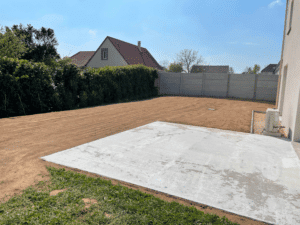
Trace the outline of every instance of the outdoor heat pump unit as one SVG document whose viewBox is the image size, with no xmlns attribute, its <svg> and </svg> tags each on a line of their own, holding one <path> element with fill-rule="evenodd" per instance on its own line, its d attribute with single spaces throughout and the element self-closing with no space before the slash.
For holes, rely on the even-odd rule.
<svg viewBox="0 0 300 225">
<path fill-rule="evenodd" d="M 268 108 L 266 112 L 265 127 L 263 131 L 264 136 L 265 135 L 279 137 L 281 136 L 281 133 L 279 131 L 280 126 L 279 125 L 279 109 Z"/>
</svg>

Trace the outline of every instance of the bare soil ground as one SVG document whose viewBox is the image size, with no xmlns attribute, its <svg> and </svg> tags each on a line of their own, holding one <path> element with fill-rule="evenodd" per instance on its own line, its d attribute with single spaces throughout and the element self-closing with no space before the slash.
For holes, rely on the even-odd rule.
<svg viewBox="0 0 300 225">
<path fill-rule="evenodd" d="M 93 177 L 102 177 L 101 176 L 43 161 L 40 157 L 64 150 L 111 135 L 156 121 L 160 121 L 177 123 L 250 133 L 251 125 L 252 110 L 264 111 L 268 108 L 275 108 L 275 104 L 240 100 L 211 98 L 207 97 L 181 97 L 165 96 L 142 101 L 114 104 L 90 108 L 25 116 L 0 119 L 0 201 L 5 202 L 13 195 L 21 194 L 23 190 L 39 181 L 49 181 L 50 179 L 46 166 L 52 166 L 58 168 L 63 168 Z M 193 205 L 198 209 L 206 213 L 213 213 L 221 216 L 226 216 L 229 220 L 242 224 L 266 224 L 210 207 L 174 197 L 155 191 L 110 179 L 114 185 L 118 183 L 127 187 L 140 190 L 170 202 L 175 201 L 185 205 Z M 214 112 L 207 108 L 214 108 Z"/>
</svg>

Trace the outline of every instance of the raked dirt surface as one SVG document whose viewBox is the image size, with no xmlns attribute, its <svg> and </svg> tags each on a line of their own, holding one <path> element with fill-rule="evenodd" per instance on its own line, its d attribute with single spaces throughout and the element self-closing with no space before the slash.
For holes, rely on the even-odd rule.
<svg viewBox="0 0 300 225">
<path fill-rule="evenodd" d="M 181 97 L 165 96 L 147 100 L 125 103 L 121 103 L 82 109 L 7 118 L 0 119 L 0 201 L 5 202 L 12 196 L 16 194 L 21 194 L 23 190 L 39 181 L 49 181 L 50 179 L 46 166 L 52 166 L 58 168 L 63 168 L 93 177 L 100 177 L 100 176 L 44 161 L 40 157 L 52 154 L 61 151 L 118 133 L 157 121 L 176 123 L 250 133 L 252 110 L 264 111 L 268 108 L 275 108 L 275 104 L 238 100 L 201 97 Z M 198 209 L 206 213 L 213 213 L 221 216 L 226 216 L 229 220 L 242 224 L 265 224 L 250 219 L 210 207 L 206 208 L 199 204 L 195 204 L 186 200 L 175 199 L 162 193 L 152 191 L 141 187 L 119 182 L 122 185 L 148 193 L 167 201 L 176 201 L 186 205 L 193 205 Z M 113 184 L 117 184 L 117 181 L 111 179 Z"/>
</svg>

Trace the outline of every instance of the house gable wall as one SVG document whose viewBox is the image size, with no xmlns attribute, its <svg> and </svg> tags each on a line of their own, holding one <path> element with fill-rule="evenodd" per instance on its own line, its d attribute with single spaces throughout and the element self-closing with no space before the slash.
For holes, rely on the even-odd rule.
<svg viewBox="0 0 300 225">
<path fill-rule="evenodd" d="M 280 71 L 281 76 L 279 97 L 278 106 L 279 109 L 283 103 L 282 118 L 282 123 L 290 133 L 289 135 L 292 141 L 300 141 L 300 108 L 299 110 L 300 99 L 300 45 L 299 41 L 300 35 L 300 17 L 297 15 L 300 15 L 300 1 L 294 0 L 293 17 L 291 30 L 287 36 L 289 29 L 290 17 L 292 0 L 288 2 L 286 26 L 284 37 L 284 44 L 282 61 L 282 65 Z M 286 85 L 283 99 L 281 99 L 282 84 L 285 65 L 287 68 Z"/>
<path fill-rule="evenodd" d="M 96 68 L 108 66 L 124 66 L 128 65 L 124 59 L 113 45 L 107 37 L 98 49 L 93 57 L 88 63 L 86 66 Z M 101 49 L 103 48 L 107 48 L 108 50 L 108 59 L 106 60 L 102 60 L 101 57 Z"/>
</svg>

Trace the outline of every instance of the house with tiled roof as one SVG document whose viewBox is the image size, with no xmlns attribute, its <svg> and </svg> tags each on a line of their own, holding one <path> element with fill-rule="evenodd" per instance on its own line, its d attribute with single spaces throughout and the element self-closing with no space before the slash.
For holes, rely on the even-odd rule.
<svg viewBox="0 0 300 225">
<path fill-rule="evenodd" d="M 77 53 L 71 57 L 69 58 L 71 58 L 73 63 L 74 63 L 78 66 L 81 67 L 86 65 L 86 64 L 93 55 L 94 55 L 95 51 L 81 51 Z"/>
<path fill-rule="evenodd" d="M 142 64 L 148 67 L 155 68 L 159 70 L 164 70 L 157 62 L 147 49 L 141 46 L 141 41 L 138 41 L 138 45 L 135 45 L 107 36 L 101 44 L 96 51 L 84 51 L 80 52 L 69 58 L 73 59 L 72 63 L 73 62 L 79 66 L 89 67 L 96 68 L 108 66 L 124 66 L 129 65 Z"/>
<path fill-rule="evenodd" d="M 191 69 L 191 73 L 195 73 L 199 72 L 199 73 L 203 72 L 208 73 L 229 73 L 229 66 L 218 66 L 202 65 L 193 65 Z"/>
</svg>

